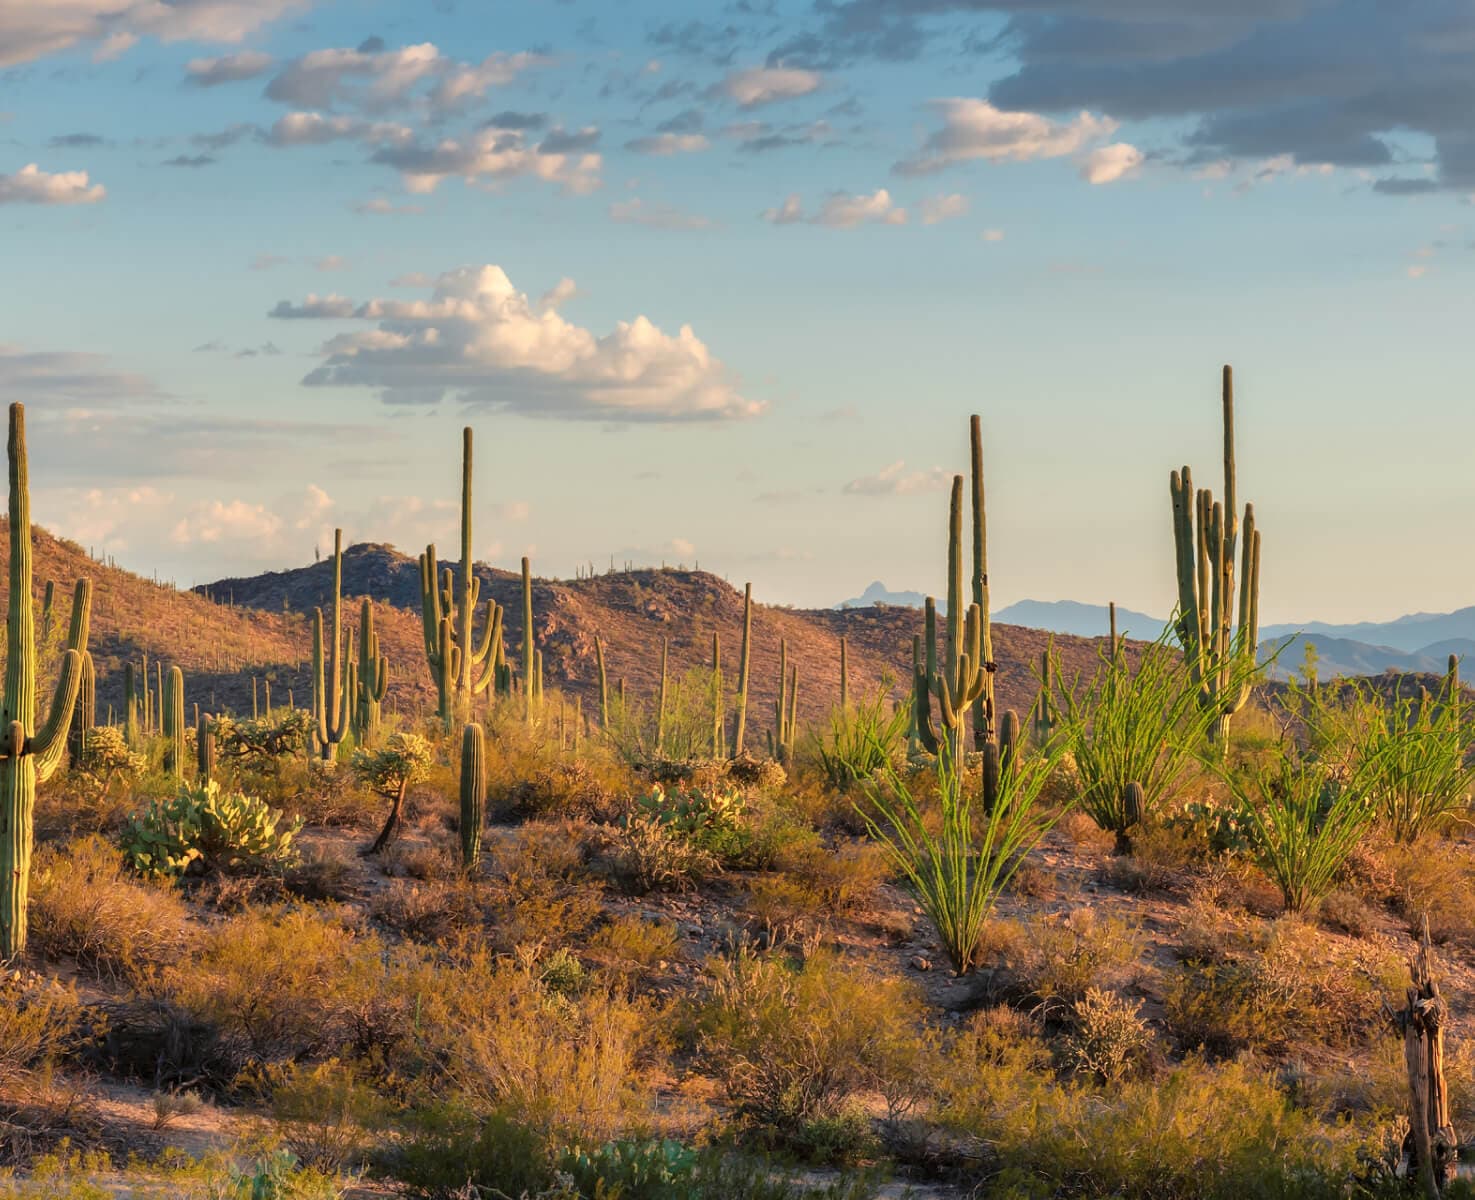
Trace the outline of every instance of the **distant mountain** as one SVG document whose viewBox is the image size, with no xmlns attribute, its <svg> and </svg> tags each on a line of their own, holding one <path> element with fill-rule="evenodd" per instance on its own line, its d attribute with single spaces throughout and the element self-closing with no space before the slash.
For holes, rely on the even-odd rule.
<svg viewBox="0 0 1475 1200">
<path fill-rule="evenodd" d="M 1053 601 L 1021 600 L 992 614 L 992 620 L 1051 632 L 1087 637 L 1106 636 L 1110 627 L 1108 606 L 1067 601 Z M 1156 640 L 1167 621 L 1118 606 L 1117 611 L 1118 634 L 1145 641 Z"/>
<path fill-rule="evenodd" d="M 878 604 L 900 607 L 921 608 L 926 601 L 923 593 L 911 591 L 892 592 L 879 580 L 869 585 L 859 597 L 843 601 L 835 605 L 835 609 L 843 609 L 873 607 Z"/>
<path fill-rule="evenodd" d="M 1421 673 L 1440 674 L 1445 673 L 1450 653 L 1463 658 L 1475 652 L 1475 639 L 1454 639 L 1433 643 L 1410 652 L 1392 647 L 1314 633 L 1264 639 L 1260 645 L 1261 661 L 1268 661 L 1280 647 L 1269 672 L 1272 678 L 1281 679 L 1300 674 L 1304 665 L 1305 647 L 1308 642 L 1317 648 L 1317 675 L 1322 681 L 1337 676 L 1376 675 L 1391 671 L 1401 674 Z"/>
<path fill-rule="evenodd" d="M 1428 648 L 1453 640 L 1475 642 L 1475 605 L 1447 613 L 1419 613 L 1406 615 L 1390 621 L 1335 624 L 1314 621 L 1266 626 L 1261 629 L 1261 638 L 1272 639 L 1298 633 L 1350 640 L 1410 653 L 1424 653 Z"/>
</svg>

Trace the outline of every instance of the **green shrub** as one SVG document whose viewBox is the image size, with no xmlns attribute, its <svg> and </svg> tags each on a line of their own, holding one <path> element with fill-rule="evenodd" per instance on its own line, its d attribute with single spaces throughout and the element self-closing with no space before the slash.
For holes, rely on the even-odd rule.
<svg viewBox="0 0 1475 1200">
<path fill-rule="evenodd" d="M 122 836 L 122 848 L 130 866 L 145 877 L 177 877 L 187 873 L 204 874 L 215 870 L 245 874 L 281 871 L 295 864 L 298 856 L 292 842 L 301 828 L 300 820 L 283 829 L 281 812 L 257 797 L 225 792 L 213 780 L 202 786 L 184 787 L 172 798 L 153 801 L 144 813 L 130 818 Z"/>
<path fill-rule="evenodd" d="M 421 1200 L 452 1200 L 479 1193 L 470 1188 L 487 1189 L 487 1195 L 539 1196 L 555 1182 L 550 1146 L 544 1133 L 498 1110 L 481 1117 L 459 1105 L 442 1105 L 421 1110 L 414 1115 L 411 1130 L 403 1142 L 382 1157 L 381 1167 L 402 1185 L 406 1195 Z"/>
<path fill-rule="evenodd" d="M 698 1160 L 696 1152 L 676 1141 L 651 1139 L 607 1142 L 592 1152 L 570 1147 L 559 1160 L 559 1169 L 571 1178 L 581 1197 L 595 1200 L 615 1194 L 622 1200 L 682 1200 L 699 1194 L 694 1190 Z"/>
<path fill-rule="evenodd" d="M 809 740 L 809 748 L 829 786 L 838 790 L 867 779 L 896 762 L 902 754 L 911 719 L 910 702 L 893 706 L 889 698 L 891 680 L 885 680 L 872 698 L 845 709 L 837 707 L 830 712 L 828 731 L 812 733 Z"/>
</svg>

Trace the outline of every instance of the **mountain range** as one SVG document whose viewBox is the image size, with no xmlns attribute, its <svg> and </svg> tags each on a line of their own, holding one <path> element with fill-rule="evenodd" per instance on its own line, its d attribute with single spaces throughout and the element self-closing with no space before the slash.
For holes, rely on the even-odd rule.
<svg viewBox="0 0 1475 1200">
<path fill-rule="evenodd" d="M 1260 650 L 1263 660 L 1275 659 L 1269 673 L 1278 679 L 1301 670 L 1307 642 L 1316 646 L 1319 676 L 1380 674 L 1389 670 L 1401 673 L 1443 673 L 1450 653 L 1462 657 L 1475 653 L 1475 605 L 1446 613 L 1417 613 L 1382 622 L 1333 623 L 1313 621 L 1262 626 Z M 1070 601 L 1045 601 L 1025 599 L 995 611 L 994 621 L 1055 633 L 1084 637 L 1103 636 L 1109 628 L 1108 606 Z M 1167 620 L 1120 607 L 1116 610 L 1119 632 L 1147 642 L 1158 637 Z M 916 607 L 924 603 L 921 593 L 889 590 L 879 581 L 871 584 L 861 596 L 836 607 L 859 607 L 878 603 Z"/>
</svg>

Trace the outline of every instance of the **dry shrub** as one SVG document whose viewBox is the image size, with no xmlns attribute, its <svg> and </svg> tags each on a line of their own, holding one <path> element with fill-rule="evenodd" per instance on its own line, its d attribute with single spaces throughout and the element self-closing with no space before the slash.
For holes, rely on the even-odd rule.
<svg viewBox="0 0 1475 1200">
<path fill-rule="evenodd" d="M 1225 937 L 1213 959 L 1188 961 L 1169 977 L 1163 994 L 1167 1021 L 1185 1048 L 1229 1055 L 1249 1048 L 1280 1054 L 1309 1042 L 1340 1048 L 1361 1044 L 1382 1029 L 1381 999 L 1396 994 L 1406 969 L 1396 956 L 1378 948 L 1332 939 L 1302 919 L 1287 916 L 1265 929 Z"/>
<path fill-rule="evenodd" d="M 780 853 L 778 863 L 781 870 L 809 897 L 814 908 L 833 914 L 843 913 L 868 906 L 889 874 L 888 860 L 883 848 L 868 840 L 846 840 L 833 847 L 825 847 L 817 838 L 797 841 Z"/>
<path fill-rule="evenodd" d="M 284 882 L 287 890 L 300 899 L 317 902 L 329 901 L 344 902 L 357 899 L 360 894 L 360 877 L 355 856 L 340 847 L 325 845 L 311 845 L 305 848 L 298 864 L 285 873 Z"/>
<path fill-rule="evenodd" d="M 72 957 L 80 965 L 110 980 L 137 982 L 152 970 L 176 961 L 188 951 L 193 935 L 184 903 L 167 883 L 143 881 L 125 869 L 121 851 L 96 834 L 62 848 L 46 847 L 36 851 L 31 888 L 30 935 L 33 947 L 49 959 Z"/>
<path fill-rule="evenodd" d="M 1431 839 L 1416 847 L 1388 845 L 1382 849 L 1380 857 L 1387 875 L 1391 876 L 1391 887 L 1386 895 L 1412 935 L 1419 935 L 1427 914 L 1431 939 L 1437 944 L 1451 943 L 1466 948 L 1475 947 L 1475 863 L 1466 847 Z"/>
<path fill-rule="evenodd" d="M 1114 1083 L 1134 1072 L 1144 1063 L 1151 1045 L 1151 1032 L 1140 1017 L 1141 1001 L 1129 1001 L 1114 993 L 1091 987 L 1072 1007 L 1067 1046 L 1069 1060 L 1076 1070 L 1096 1078 L 1100 1083 Z"/>
<path fill-rule="evenodd" d="M 369 1146 L 369 1138 L 388 1118 L 390 1105 L 363 1081 L 353 1065 L 333 1059 L 314 1065 L 293 1063 L 282 1070 L 272 1089 L 272 1112 L 286 1147 L 305 1165 L 333 1174 L 364 1159 Z"/>
<path fill-rule="evenodd" d="M 291 1060 L 331 1051 L 356 1039 L 385 992 L 385 949 L 374 935 L 359 935 L 333 917 L 307 909 L 245 911 L 209 929 L 192 961 L 169 968 L 162 977 L 165 996 L 189 1014 L 218 1030 L 226 1054 L 240 1067 Z"/>
<path fill-rule="evenodd" d="M 1091 987 L 1116 987 L 1128 983 L 1137 970 L 1141 948 L 1139 933 L 1119 917 L 1099 915 L 1094 909 L 1080 907 L 1061 920 L 1047 921 L 1032 928 L 1019 970 L 1020 982 L 1048 1013 L 1059 1013 L 1082 1001 Z"/>
<path fill-rule="evenodd" d="M 26 972 L 12 971 L 0 978 L 0 1085 L 8 1087 L 33 1070 L 54 1064 L 81 1034 L 87 1022 L 87 1014 L 75 991 L 53 980 L 47 980 Z"/>
<path fill-rule="evenodd" d="M 617 917 L 594 932 L 586 946 L 588 957 L 622 976 L 631 977 L 658 967 L 663 963 L 684 957 L 678 930 L 674 924 L 629 915 Z"/>
<path fill-rule="evenodd" d="M 327 766 L 317 759 L 312 759 L 303 786 L 292 795 L 286 808 L 309 825 L 354 829 L 373 828 L 382 818 L 384 801 L 372 791 L 360 785 L 346 762 Z"/>
<path fill-rule="evenodd" d="M 486 906 L 494 947 L 506 951 L 530 943 L 562 944 L 587 930 L 599 916 L 603 888 L 584 863 L 583 836 L 577 826 L 529 823 L 485 850 Z"/>
<path fill-rule="evenodd" d="M 380 854 L 381 868 L 384 874 L 391 877 L 406 877 L 422 881 L 447 880 L 458 875 L 458 859 L 449 842 L 430 842 L 418 840 L 398 839 L 390 843 Z"/>
<path fill-rule="evenodd" d="M 457 1097 L 478 1111 L 501 1111 L 544 1129 L 595 1141 L 611 1137 L 632 1124 L 649 1102 L 649 1088 L 640 1069 L 656 1038 L 655 1013 L 647 1004 L 595 986 L 573 996 L 551 990 L 535 966 L 497 959 L 478 947 L 452 965 L 436 970 L 420 1000 L 418 1049 Z"/>
<path fill-rule="evenodd" d="M 423 883 L 396 879 L 373 897 L 369 911 L 375 921 L 398 934 L 423 943 L 440 942 L 458 932 L 480 927 L 485 921 L 484 906 L 473 884 L 465 880 Z"/>
<path fill-rule="evenodd" d="M 1362 897 L 1345 887 L 1332 892 L 1322 900 L 1317 911 L 1317 917 L 1326 928 L 1356 937 L 1365 937 L 1376 929 L 1377 915 Z"/>
<path fill-rule="evenodd" d="M 806 1123 L 842 1116 L 848 1103 L 860 1093 L 880 1093 L 894 1116 L 906 1111 L 925 1091 L 932 1050 L 921 1022 L 922 1006 L 916 990 L 906 982 L 841 960 L 830 953 L 816 953 L 800 964 L 740 947 L 734 955 L 707 962 L 708 991 L 695 1017 L 701 1064 L 718 1078 L 735 1108 L 758 1124 L 780 1132 L 794 1132 Z"/>
<path fill-rule="evenodd" d="M 696 843 L 688 834 L 663 820 L 658 815 L 637 810 L 627 814 L 611 837 L 612 860 L 616 875 L 633 893 L 642 895 L 656 889 L 679 890 L 694 886 L 697 881 L 721 870 L 716 856 Z"/>
</svg>

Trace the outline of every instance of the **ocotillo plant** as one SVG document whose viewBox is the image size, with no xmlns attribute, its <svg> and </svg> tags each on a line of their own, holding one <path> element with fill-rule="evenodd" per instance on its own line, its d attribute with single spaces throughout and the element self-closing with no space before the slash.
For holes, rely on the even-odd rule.
<svg viewBox="0 0 1475 1200">
<path fill-rule="evenodd" d="M 1247 657 L 1253 663 L 1258 635 L 1260 540 L 1251 504 L 1245 504 L 1237 621 L 1235 613 L 1235 553 L 1240 531 L 1236 500 L 1232 369 L 1225 365 L 1222 376 L 1224 499 L 1217 502 L 1208 488 L 1195 490 L 1189 466 L 1171 473 L 1170 484 L 1173 512 L 1178 589 L 1177 635 L 1204 708 L 1217 714 L 1208 734 L 1211 742 L 1224 745 L 1232 715 L 1243 707 L 1252 687 L 1240 662 Z"/>
<path fill-rule="evenodd" d="M 460 777 L 460 836 L 463 869 L 469 872 L 477 866 L 480 855 L 483 826 L 485 817 L 486 783 L 484 732 L 480 725 L 468 722 L 463 731 Z"/>
<path fill-rule="evenodd" d="M 752 586 L 750 582 L 745 585 L 743 631 L 740 659 L 735 731 L 733 741 L 733 753 L 735 757 L 743 755 L 750 674 L 750 658 L 752 619 Z"/>
<path fill-rule="evenodd" d="M 970 420 L 970 457 L 973 567 L 972 576 L 972 601 L 979 613 L 981 659 L 976 663 L 983 671 L 982 690 L 973 703 L 973 728 L 976 747 L 981 748 L 988 742 L 995 740 L 995 725 L 993 663 L 987 547 L 987 535 L 981 419 L 976 413 Z"/>
<path fill-rule="evenodd" d="M 162 707 L 162 722 L 166 743 L 166 770 L 177 779 L 183 780 L 186 739 L 184 685 L 182 671 L 177 664 L 170 668 L 164 689 Z"/>
<path fill-rule="evenodd" d="M 493 633 L 500 635 L 501 623 L 495 619 L 496 605 L 490 600 L 480 640 L 473 641 L 474 612 L 479 599 L 480 582 L 474 575 L 472 552 L 472 429 L 463 429 L 460 590 L 454 588 L 449 567 L 441 578 L 433 543 L 419 558 L 423 639 L 427 661 L 438 692 L 438 713 L 448 733 L 453 727 L 456 712 L 469 712 L 473 697 L 484 692 L 493 680 L 498 659 Z"/>
<path fill-rule="evenodd" d="M 359 632 L 359 657 L 357 670 L 355 738 L 360 745 L 371 746 L 377 742 L 381 723 L 381 705 L 387 693 L 389 670 L 387 659 L 380 651 L 379 637 L 375 629 L 372 602 L 367 596 L 362 602 Z"/>
<path fill-rule="evenodd" d="M 33 844 L 33 817 L 37 783 L 49 779 L 61 762 L 80 682 L 90 620 L 91 588 L 87 579 L 77 584 L 66 653 L 45 724 L 37 725 L 36 679 L 37 663 L 33 601 L 32 546 L 23 405 L 14 402 L 9 409 L 8 454 L 9 494 L 9 586 L 3 709 L 5 727 L 0 732 L 0 959 L 10 961 L 26 949 L 30 863 Z"/>
<path fill-rule="evenodd" d="M 914 671 L 914 702 L 919 740 L 929 753 L 938 754 L 939 737 L 947 737 L 952 743 L 953 761 L 962 762 L 962 734 L 968 708 L 985 693 L 989 665 L 983 652 L 980 607 L 971 604 L 964 615 L 961 564 L 963 477 L 954 476 L 950 504 L 948 565 L 949 603 L 944 663 L 938 660 L 935 599 L 927 597 L 925 607 L 925 634 L 926 660 L 922 671 Z M 936 699 L 941 735 L 932 719 L 931 701 Z M 984 746 L 997 745 L 990 740 Z"/>
<path fill-rule="evenodd" d="M 202 713 L 197 717 L 196 736 L 197 768 L 198 783 L 202 786 L 206 785 L 215 777 L 217 760 L 217 747 L 213 721 L 209 714 Z"/>
</svg>

